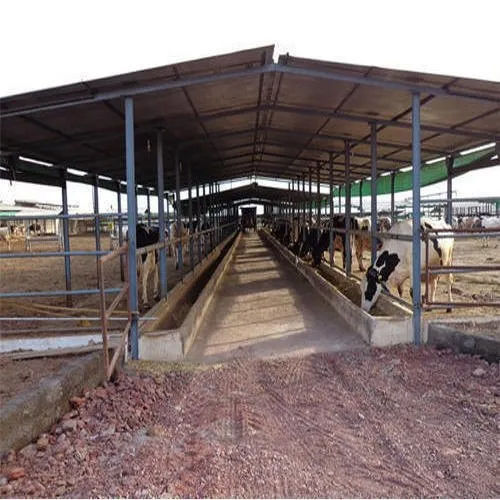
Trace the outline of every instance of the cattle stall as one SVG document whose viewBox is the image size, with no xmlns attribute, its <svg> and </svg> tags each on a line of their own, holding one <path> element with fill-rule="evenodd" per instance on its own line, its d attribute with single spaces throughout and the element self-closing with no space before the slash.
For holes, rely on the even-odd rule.
<svg viewBox="0 0 500 500">
<path fill-rule="evenodd" d="M 447 180 L 446 214 L 452 220 L 452 179 L 463 173 L 498 164 L 500 83 L 359 66 L 300 58 L 286 54 L 275 58 L 273 45 L 77 84 L 5 98 L 0 103 L 3 133 L 1 139 L 1 178 L 61 186 L 63 210 L 56 218 L 62 222 L 63 252 L 38 252 L 37 258 L 59 257 L 65 261 L 65 290 L 0 293 L 0 299 L 64 295 L 70 308 L 73 297 L 83 294 L 98 295 L 104 305 L 106 296 L 128 297 L 128 319 L 126 333 L 130 335 L 130 356 L 138 358 L 139 301 L 136 257 L 146 254 L 158 254 L 160 298 L 167 297 L 165 193 L 175 193 L 175 256 L 182 275 L 186 258 L 192 271 L 202 240 L 213 250 L 236 226 L 238 205 L 255 201 L 264 206 L 265 219 L 280 220 L 295 237 L 306 241 L 306 228 L 314 228 L 317 245 L 324 217 L 332 266 L 336 237 L 342 240 L 346 276 L 352 275 L 351 238 L 367 232 L 356 228 L 353 201 L 361 215 L 370 219 L 371 266 L 375 265 L 378 240 L 401 240 L 411 244 L 413 292 L 411 301 L 414 343 L 419 344 L 422 338 L 421 239 L 421 186 Z M 76 178 L 94 187 L 93 212 L 77 216 L 94 223 L 95 249 L 75 251 L 70 248 L 66 182 Z M 389 194 L 392 219 L 397 211 L 394 193 L 412 189 L 412 234 L 383 233 L 377 229 L 377 195 Z M 137 209 L 137 194 L 147 196 L 146 227 L 152 226 L 151 195 L 158 197 L 157 226 L 160 239 L 145 250 L 138 249 L 136 229 L 140 218 Z M 70 260 L 77 255 L 95 259 L 99 287 L 73 289 Z M 100 212 L 98 188 L 112 189 L 127 196 L 127 208 L 110 214 Z M 104 288 L 101 265 L 115 257 L 122 263 L 123 286 Z M 269 179 L 281 182 L 282 189 L 254 186 L 254 194 L 225 189 L 227 181 L 246 180 Z M 118 248 L 111 253 L 101 246 L 101 221 L 112 218 L 118 226 Z M 25 259 L 33 256 L 20 252 L 0 254 L 1 259 Z M 194 233 L 195 213 L 207 228 Z M 342 227 L 334 227 L 334 215 L 342 216 Z M 363 206 L 363 196 L 371 196 L 370 210 Z M 22 158 L 34 158 L 49 166 L 27 162 Z M 84 176 L 72 174 L 73 166 L 86 172 Z M 124 242 L 124 225 L 128 230 L 128 241 Z M 64 133 L 57 127 L 65 122 Z"/>
</svg>

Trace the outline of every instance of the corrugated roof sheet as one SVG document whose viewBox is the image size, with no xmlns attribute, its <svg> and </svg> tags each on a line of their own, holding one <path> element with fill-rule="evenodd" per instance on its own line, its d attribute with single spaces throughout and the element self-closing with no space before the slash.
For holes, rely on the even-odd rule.
<svg viewBox="0 0 500 500">
<path fill-rule="evenodd" d="M 18 154 L 119 179 L 125 179 L 123 96 L 134 95 L 136 134 L 135 138 L 137 182 L 154 188 L 156 182 L 155 139 L 158 128 L 163 129 L 167 146 L 166 187 L 173 190 L 174 176 L 171 155 L 174 148 L 181 145 L 183 165 L 191 164 L 193 181 L 206 182 L 254 175 L 295 179 L 320 165 L 322 182 L 328 182 L 328 159 L 331 152 L 334 159 L 334 184 L 342 183 L 344 176 L 344 140 L 351 141 L 352 181 L 370 176 L 370 120 L 378 123 L 378 171 L 383 172 L 411 165 L 411 89 L 421 90 L 422 156 L 423 161 L 498 139 L 500 135 L 500 83 L 299 58 L 281 55 L 277 64 L 273 63 L 273 47 L 269 46 L 207 58 L 5 98 L 0 103 L 2 118 L 1 150 L 3 155 Z M 187 177 L 184 167 L 180 183 L 186 187 Z"/>
</svg>

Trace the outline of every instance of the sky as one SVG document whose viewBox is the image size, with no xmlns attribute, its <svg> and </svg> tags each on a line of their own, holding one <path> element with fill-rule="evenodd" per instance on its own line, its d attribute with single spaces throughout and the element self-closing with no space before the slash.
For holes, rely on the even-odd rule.
<svg viewBox="0 0 500 500">
<path fill-rule="evenodd" d="M 388 1 L 266 1 L 254 0 L 246 2 L 228 1 L 109 1 L 1 0 L 0 15 L 5 20 L 0 31 L 0 97 L 39 89 L 264 45 L 276 44 L 275 54 L 289 52 L 296 56 L 500 81 L 498 21 L 500 17 L 500 2 L 495 0 Z M 492 196 L 500 194 L 500 166 L 460 176 L 453 184 L 457 196 Z M 27 199 L 58 203 L 60 199 L 60 189 L 0 181 L 0 200 Z M 68 190 L 69 204 L 79 204 L 82 211 L 90 210 L 93 192 L 89 186 L 70 184 Z M 116 207 L 116 194 L 101 191 L 101 208 Z M 444 184 L 422 189 L 423 194 L 444 192 Z M 145 209 L 145 199 L 139 199 L 139 210 Z"/>
</svg>

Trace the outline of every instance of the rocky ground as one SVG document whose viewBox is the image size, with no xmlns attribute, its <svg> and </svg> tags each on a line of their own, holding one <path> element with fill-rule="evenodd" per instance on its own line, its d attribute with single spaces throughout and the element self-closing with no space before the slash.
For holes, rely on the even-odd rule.
<svg viewBox="0 0 500 500">
<path fill-rule="evenodd" d="M 500 388 L 498 367 L 475 358 L 427 348 L 406 347 L 272 361 L 238 360 L 225 365 L 204 370 L 143 372 L 121 375 L 117 381 L 73 399 L 74 409 L 46 435 L 22 450 L 4 457 L 0 466 L 0 494 L 5 497 L 429 497 L 500 497 L 497 474 Z"/>
</svg>

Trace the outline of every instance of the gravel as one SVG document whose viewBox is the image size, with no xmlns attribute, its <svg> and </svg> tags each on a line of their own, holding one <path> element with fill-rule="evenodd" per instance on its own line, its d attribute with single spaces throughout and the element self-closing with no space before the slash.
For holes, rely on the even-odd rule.
<svg viewBox="0 0 500 500">
<path fill-rule="evenodd" d="M 498 367 L 476 358 L 427 348 L 404 347 L 364 352 L 322 355 L 271 361 L 239 360 L 210 369 L 152 374 L 142 372 L 122 375 L 116 382 L 90 392 L 74 403 L 76 413 L 55 426 L 34 454 L 10 453 L 0 464 L 0 492 L 1 496 L 65 497 L 499 497 L 500 491 L 496 483 L 499 388 Z M 472 375 L 479 368 L 485 371 L 480 377 Z"/>
</svg>

